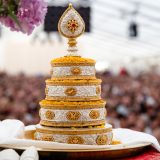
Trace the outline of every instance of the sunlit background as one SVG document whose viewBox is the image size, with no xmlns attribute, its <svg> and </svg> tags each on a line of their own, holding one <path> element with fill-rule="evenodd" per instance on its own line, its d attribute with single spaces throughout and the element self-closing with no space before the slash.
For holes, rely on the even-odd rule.
<svg viewBox="0 0 160 160">
<path fill-rule="evenodd" d="M 0 26 L 0 120 L 8 118 L 17 118 L 28 124 L 35 124 L 39 122 L 39 113 L 38 115 L 39 106 L 38 102 L 45 97 L 44 89 L 45 87 L 45 79 L 49 77 L 50 69 L 50 63 L 51 59 L 65 55 L 67 51 L 67 42 L 64 38 L 60 36 L 56 30 L 57 22 L 59 18 L 57 15 L 61 14 L 70 1 L 75 7 L 80 10 L 87 25 L 87 31 L 83 36 L 78 39 L 79 54 L 85 57 L 89 57 L 93 58 L 97 61 L 96 68 L 98 77 L 102 78 L 102 98 L 108 101 L 106 107 L 108 111 L 107 120 L 116 127 L 123 127 L 145 132 L 152 134 L 160 141 L 160 56 L 160 0 L 152 1 L 154 0 L 75 0 L 69 1 L 63 0 L 48 0 L 49 11 L 44 24 L 37 28 L 31 36 L 9 31 L 6 27 Z"/>
</svg>

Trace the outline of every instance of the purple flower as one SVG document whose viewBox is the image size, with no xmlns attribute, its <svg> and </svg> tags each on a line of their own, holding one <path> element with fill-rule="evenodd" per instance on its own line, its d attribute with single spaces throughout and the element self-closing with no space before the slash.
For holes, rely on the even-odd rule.
<svg viewBox="0 0 160 160">
<path fill-rule="evenodd" d="M 15 21 L 9 17 L 8 16 L 4 17 L 0 17 L 0 22 L 11 29 L 13 31 L 20 31 L 24 33 L 31 34 L 35 27 L 43 23 L 47 10 L 47 3 L 42 0 L 20 0 L 17 13 L 16 15 L 21 27 L 19 27 Z"/>
</svg>

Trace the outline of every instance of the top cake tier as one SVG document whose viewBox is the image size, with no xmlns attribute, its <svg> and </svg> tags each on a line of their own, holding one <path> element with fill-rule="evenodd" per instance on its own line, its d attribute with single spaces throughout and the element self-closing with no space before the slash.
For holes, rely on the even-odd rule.
<svg viewBox="0 0 160 160">
<path fill-rule="evenodd" d="M 63 56 L 65 57 L 58 58 L 51 61 L 51 67 L 52 65 L 51 74 L 51 78 L 54 79 L 95 79 L 95 64 L 96 62 L 94 60 L 86 58 L 83 58 L 79 56 Z"/>
</svg>

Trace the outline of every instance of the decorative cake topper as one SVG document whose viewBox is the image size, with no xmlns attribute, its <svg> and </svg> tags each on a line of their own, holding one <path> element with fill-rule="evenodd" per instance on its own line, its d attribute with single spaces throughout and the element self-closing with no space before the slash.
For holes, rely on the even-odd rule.
<svg viewBox="0 0 160 160">
<path fill-rule="evenodd" d="M 68 41 L 69 49 L 68 47 L 69 56 L 78 56 L 77 53 L 77 48 L 76 43 L 77 45 L 76 38 L 83 34 L 85 30 L 85 25 L 84 21 L 80 15 L 72 6 L 72 4 L 69 4 L 69 6 L 63 14 L 60 19 L 58 25 L 58 29 L 61 34 L 65 37 L 69 39 Z"/>
</svg>

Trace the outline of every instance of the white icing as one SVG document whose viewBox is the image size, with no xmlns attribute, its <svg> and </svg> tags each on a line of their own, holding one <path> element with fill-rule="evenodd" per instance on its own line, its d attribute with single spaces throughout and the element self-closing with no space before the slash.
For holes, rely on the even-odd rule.
<svg viewBox="0 0 160 160">
<path fill-rule="evenodd" d="M 72 68 L 77 67 L 81 69 L 81 73 L 78 75 L 76 76 L 94 76 L 95 74 L 95 67 L 93 66 L 68 66 L 66 67 L 53 67 L 52 69 L 53 71 L 52 78 L 57 77 L 70 76 L 74 76 L 71 71 Z"/>
<path fill-rule="evenodd" d="M 47 95 L 51 97 L 74 97 L 72 98 L 76 97 L 74 98 L 85 97 L 92 97 L 99 96 L 100 98 L 100 93 L 98 94 L 96 93 L 96 89 L 97 85 L 87 86 L 51 86 L 47 85 L 48 93 Z M 78 91 L 77 92 L 75 96 L 69 96 L 65 94 L 65 92 L 67 88 L 74 88 Z M 99 84 L 98 87 L 101 87 Z"/>
<path fill-rule="evenodd" d="M 90 121 L 101 120 L 105 120 L 106 117 L 105 116 L 106 109 L 104 108 L 93 109 L 89 109 L 73 110 L 63 110 L 49 109 L 41 108 L 40 110 L 40 114 L 41 120 L 45 120 L 53 122 L 81 122 Z M 73 111 L 73 112 L 75 111 L 80 113 L 81 115 L 79 119 L 77 120 L 68 120 L 66 116 L 67 112 L 70 112 L 68 111 Z M 95 119 L 92 119 L 89 115 L 91 111 L 98 111 L 100 114 L 99 118 Z M 45 114 L 48 111 L 50 111 L 54 112 L 55 118 L 54 116 L 53 120 L 50 120 L 46 118 Z"/>
</svg>

